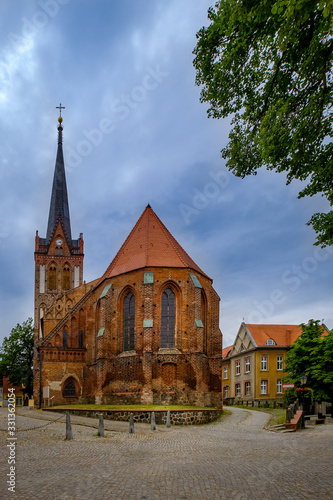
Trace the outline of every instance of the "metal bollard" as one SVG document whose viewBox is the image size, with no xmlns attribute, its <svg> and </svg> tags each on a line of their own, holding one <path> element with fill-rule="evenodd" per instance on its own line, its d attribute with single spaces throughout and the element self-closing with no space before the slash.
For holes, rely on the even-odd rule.
<svg viewBox="0 0 333 500">
<path fill-rule="evenodd" d="M 167 411 L 166 426 L 168 428 L 172 427 L 171 426 L 171 422 L 170 411 Z"/>
<path fill-rule="evenodd" d="M 73 435 L 72 430 L 70 416 L 69 411 L 67 411 L 66 414 L 66 440 L 71 440 L 73 439 Z"/>
<path fill-rule="evenodd" d="M 130 434 L 134 434 L 134 422 L 133 413 L 130 413 L 129 424 L 129 432 Z"/>
<path fill-rule="evenodd" d="M 154 431 L 156 430 L 155 413 L 153 411 L 151 414 L 151 430 Z"/>
<path fill-rule="evenodd" d="M 101 412 L 99 415 L 99 421 L 98 436 L 103 437 L 105 437 L 104 430 L 104 422 L 103 415 Z"/>
</svg>

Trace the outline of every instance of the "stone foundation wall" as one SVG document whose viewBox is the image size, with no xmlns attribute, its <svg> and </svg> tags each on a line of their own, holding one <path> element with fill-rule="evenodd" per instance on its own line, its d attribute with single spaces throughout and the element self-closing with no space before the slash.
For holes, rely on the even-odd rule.
<svg viewBox="0 0 333 500">
<path fill-rule="evenodd" d="M 61 412 L 65 413 L 67 411 L 73 415 L 95 418 L 98 419 L 101 412 L 103 415 L 105 420 L 129 421 L 130 413 L 133 413 L 134 422 L 150 423 L 152 411 L 142 410 L 132 411 L 128 410 L 124 411 L 114 410 L 107 410 L 103 409 L 99 410 L 91 410 L 79 409 L 67 410 L 46 408 L 47 411 Z M 170 419 L 172 425 L 198 425 L 212 422 L 218 419 L 222 413 L 222 411 L 217 409 L 197 410 L 188 410 L 170 410 Z M 166 424 L 167 412 L 166 410 L 157 410 L 155 413 L 155 420 L 157 424 Z"/>
</svg>

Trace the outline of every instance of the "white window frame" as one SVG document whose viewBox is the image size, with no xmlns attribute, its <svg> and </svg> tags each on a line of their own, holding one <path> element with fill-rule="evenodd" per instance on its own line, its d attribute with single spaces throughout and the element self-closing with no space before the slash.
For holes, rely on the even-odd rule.
<svg viewBox="0 0 333 500">
<path fill-rule="evenodd" d="M 235 385 L 235 397 L 240 397 L 241 395 L 241 385 L 242 384 L 238 383 L 236 384 Z"/>
<path fill-rule="evenodd" d="M 236 375 L 240 375 L 241 371 L 241 367 L 240 364 L 241 364 L 240 360 L 236 360 L 238 361 L 235 361 L 235 373 Z"/>
<path fill-rule="evenodd" d="M 251 361 L 249 357 L 247 358 L 245 358 L 245 373 L 249 373 L 251 370 Z"/>
<path fill-rule="evenodd" d="M 261 371 L 268 371 L 268 356 L 266 355 L 262 355 L 261 358 L 261 362 L 260 367 L 261 365 Z"/>
<path fill-rule="evenodd" d="M 228 379 L 228 367 L 226 367 L 228 366 L 224 367 L 224 379 Z"/>
<path fill-rule="evenodd" d="M 267 395 L 268 393 L 268 381 L 267 379 L 263 379 L 262 381 L 261 379 L 260 390 L 260 394 L 263 395 Z"/>
<path fill-rule="evenodd" d="M 282 379 L 277 379 L 276 384 L 276 394 L 282 394 L 283 390 L 282 389 Z"/>
<path fill-rule="evenodd" d="M 283 363 L 284 359 L 283 355 L 278 355 L 277 358 L 277 369 L 278 371 L 282 371 L 283 369 Z"/>
<path fill-rule="evenodd" d="M 225 386 L 224 389 L 224 398 L 228 398 L 229 386 Z"/>
<path fill-rule="evenodd" d="M 245 384 L 245 396 L 250 396 L 251 394 L 251 383 L 250 381 L 246 381 Z"/>
</svg>

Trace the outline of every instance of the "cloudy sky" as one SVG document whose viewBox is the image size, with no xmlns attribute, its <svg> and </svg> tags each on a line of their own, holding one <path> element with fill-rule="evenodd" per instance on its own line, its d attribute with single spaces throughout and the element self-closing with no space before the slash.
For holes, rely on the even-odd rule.
<svg viewBox="0 0 333 500">
<path fill-rule="evenodd" d="M 0 341 L 18 324 L 33 315 L 34 263 L 34 241 L 36 230 L 45 238 L 57 144 L 57 105 L 63 104 L 64 149 L 73 238 L 83 231 L 85 243 L 84 280 L 90 281 L 102 275 L 148 203 L 197 264 L 214 280 L 214 286 L 221 298 L 220 316 L 225 345 L 232 344 L 241 322 L 256 323 L 302 323 L 312 318 L 324 320 L 329 328 L 333 328 L 332 279 L 333 249 L 319 249 L 313 246 L 316 234 L 305 224 L 315 211 L 327 211 L 328 203 L 320 197 L 298 200 L 299 182 L 286 187 L 284 175 L 263 171 L 256 176 L 245 179 L 236 178 L 226 170 L 219 151 L 228 141 L 229 121 L 207 119 L 206 106 L 199 101 L 200 89 L 195 86 L 195 73 L 192 63 L 197 31 L 207 23 L 207 10 L 212 2 L 205 0 L 93 0 L 2 0 L 0 6 L 0 99 L 1 119 L 0 198 L 1 216 L 0 239 Z"/>
</svg>

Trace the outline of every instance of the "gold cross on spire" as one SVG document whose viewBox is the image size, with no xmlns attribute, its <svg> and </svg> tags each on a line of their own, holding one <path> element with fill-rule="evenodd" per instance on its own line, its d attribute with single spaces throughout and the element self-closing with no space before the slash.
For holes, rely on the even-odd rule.
<svg viewBox="0 0 333 500">
<path fill-rule="evenodd" d="M 66 108 L 64 107 L 62 107 L 61 102 L 59 107 L 56 107 L 56 109 L 59 109 L 60 115 L 61 118 L 61 110 Z"/>
</svg>

